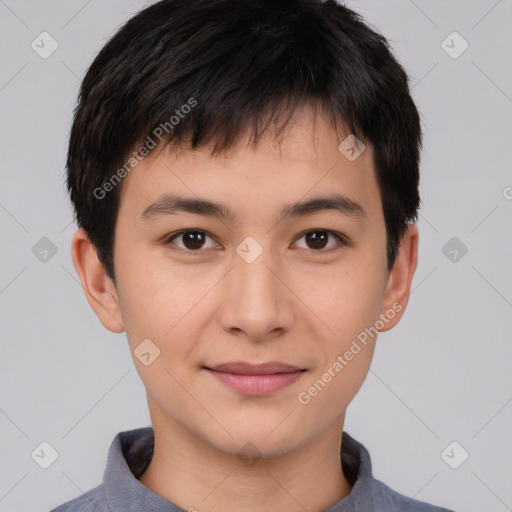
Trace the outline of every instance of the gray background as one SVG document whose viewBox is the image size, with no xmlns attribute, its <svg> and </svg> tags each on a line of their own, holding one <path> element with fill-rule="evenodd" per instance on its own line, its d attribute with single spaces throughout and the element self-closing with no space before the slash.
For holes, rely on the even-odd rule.
<svg viewBox="0 0 512 512">
<path fill-rule="evenodd" d="M 512 334 L 512 240 L 512 109 L 512 1 L 373 0 L 348 2 L 387 37 L 411 77 L 425 132 L 421 188 L 423 206 L 420 219 L 420 257 L 408 310 L 398 327 L 380 336 L 371 370 L 358 396 L 349 408 L 345 429 L 368 447 L 372 457 L 375 476 L 402 493 L 459 511 L 512 511 Z M 80 80 L 96 53 L 113 31 L 144 5 L 143 1 L 109 0 L 36 1 L 0 0 L 1 65 L 0 70 L 1 175 L 0 212 L 2 246 L 0 285 L 1 322 L 0 393 L 0 511 L 45 511 L 100 484 L 110 443 L 119 431 L 150 425 L 144 390 L 131 359 L 124 334 L 112 334 L 102 327 L 85 300 L 70 258 L 70 241 L 75 228 L 63 181 L 67 138 Z M 43 440 L 51 444 L 60 455 L 48 469 L 42 469 L 30 456 Z M 60 46 L 51 56 L 43 60 L 30 46 L 42 31 L 48 31 Z M 441 42 L 456 30 L 470 45 L 457 59 L 449 56 Z M 56 255 L 40 253 L 45 236 L 56 246 Z M 460 40 L 447 40 L 453 54 L 462 48 Z M 455 470 L 447 464 L 460 464 L 463 448 L 470 456 Z M 460 444 L 445 456 L 440 455 L 453 440 Z M 453 236 L 455 245 L 442 249 Z M 469 251 L 462 257 L 462 243 Z"/>
</svg>

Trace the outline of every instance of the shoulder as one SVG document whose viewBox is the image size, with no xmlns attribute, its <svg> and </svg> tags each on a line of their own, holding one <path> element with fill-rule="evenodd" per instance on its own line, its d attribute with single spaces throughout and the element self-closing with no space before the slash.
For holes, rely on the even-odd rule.
<svg viewBox="0 0 512 512">
<path fill-rule="evenodd" d="M 379 510 L 385 511 L 416 512 L 455 512 L 450 510 L 408 497 L 395 491 L 379 480 L 374 480 L 374 485 L 372 491 L 373 496 L 372 497 L 379 506 Z"/>
<path fill-rule="evenodd" d="M 110 510 L 107 503 L 104 491 L 104 486 L 102 484 L 98 486 L 72 500 L 62 504 L 50 511 L 51 512 L 109 512 Z"/>
<path fill-rule="evenodd" d="M 334 507 L 326 512 L 338 512 L 352 510 L 363 510 L 385 512 L 455 512 L 450 510 L 411 498 L 397 492 L 384 483 L 373 476 L 371 460 L 368 450 L 358 441 L 344 431 L 342 441 L 342 462 L 343 470 L 349 481 L 353 484 L 353 488 L 349 495 L 339 502 L 342 507 Z"/>
</svg>

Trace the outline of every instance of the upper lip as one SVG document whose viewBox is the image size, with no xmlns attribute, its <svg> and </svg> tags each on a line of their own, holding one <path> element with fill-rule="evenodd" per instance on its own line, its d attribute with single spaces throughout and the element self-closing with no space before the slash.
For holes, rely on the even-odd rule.
<svg viewBox="0 0 512 512">
<path fill-rule="evenodd" d="M 244 362 L 231 362 L 229 363 L 225 363 L 211 367 L 206 367 L 209 369 L 214 371 L 228 373 L 244 375 L 267 375 L 279 373 L 290 373 L 304 370 L 298 367 L 278 362 L 271 362 L 257 365 Z"/>
</svg>

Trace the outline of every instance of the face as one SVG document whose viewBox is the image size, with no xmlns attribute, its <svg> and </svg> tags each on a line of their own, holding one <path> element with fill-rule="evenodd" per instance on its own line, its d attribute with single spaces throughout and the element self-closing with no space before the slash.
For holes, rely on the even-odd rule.
<svg viewBox="0 0 512 512">
<path fill-rule="evenodd" d="M 318 115 L 315 125 L 306 112 L 291 125 L 280 147 L 264 139 L 255 150 L 240 142 L 227 156 L 212 157 L 208 149 L 175 153 L 164 151 L 140 162 L 125 179 L 116 227 L 114 260 L 116 287 L 111 289 L 115 302 L 110 315 L 99 315 L 109 329 L 126 332 L 137 370 L 145 385 L 153 420 L 175 424 L 208 444 L 228 453 L 236 453 L 249 441 L 265 456 L 285 453 L 313 439 L 340 421 L 368 372 L 375 344 L 374 329 L 387 330 L 397 322 L 406 304 L 395 304 L 398 295 L 386 266 L 386 230 L 370 145 L 352 162 L 338 148 L 342 138 Z M 211 202 L 221 207 L 181 205 L 164 196 Z M 320 200 L 306 208 L 293 207 L 317 198 L 336 199 L 328 209 Z M 115 315 L 123 328 L 116 329 L 108 318 Z M 238 366 L 277 363 L 284 366 Z M 404 281 L 396 278 L 395 287 Z"/>
</svg>

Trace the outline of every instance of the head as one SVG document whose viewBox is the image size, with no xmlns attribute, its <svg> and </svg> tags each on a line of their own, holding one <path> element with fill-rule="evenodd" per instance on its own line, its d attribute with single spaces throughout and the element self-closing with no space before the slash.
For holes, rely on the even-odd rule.
<svg viewBox="0 0 512 512">
<path fill-rule="evenodd" d="M 250 440 L 264 454 L 281 453 L 313 438 L 340 419 L 368 373 L 377 333 L 392 328 L 403 315 L 416 263 L 419 166 L 421 132 L 418 112 L 410 95 L 407 74 L 393 56 L 384 37 L 369 28 L 357 14 L 331 0 L 293 0 L 278 2 L 250 0 L 165 0 L 148 7 L 126 23 L 98 54 L 83 80 L 70 138 L 67 166 L 68 186 L 79 228 L 73 239 L 73 259 L 88 299 L 104 326 L 113 332 L 126 332 L 137 368 L 146 388 L 152 414 L 225 451 L 236 452 Z M 304 370 L 297 381 L 269 395 L 255 397 L 236 392 L 214 378 L 208 368 L 234 360 L 258 364 L 276 360 Z M 144 339 L 151 356 L 147 366 L 136 354 Z"/>
</svg>

